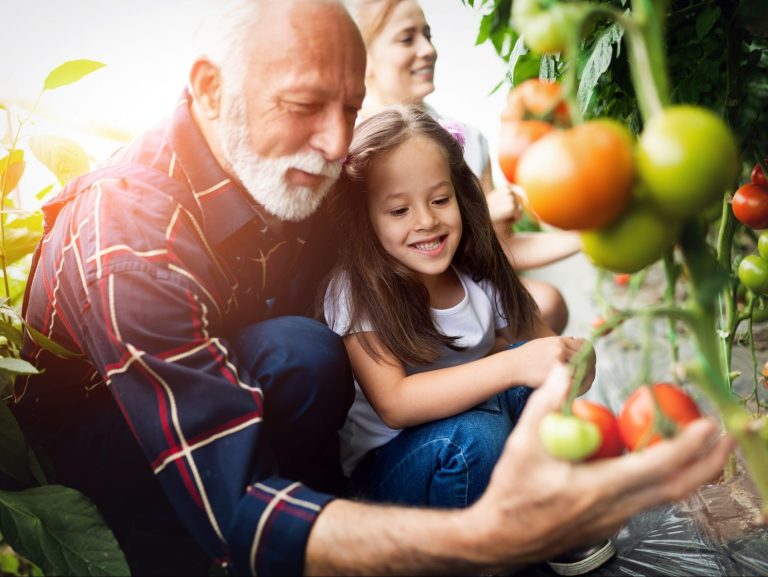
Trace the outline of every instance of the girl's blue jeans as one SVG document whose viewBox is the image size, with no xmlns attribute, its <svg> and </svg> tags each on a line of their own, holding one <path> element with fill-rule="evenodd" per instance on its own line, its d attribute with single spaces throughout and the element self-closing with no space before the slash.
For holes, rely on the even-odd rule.
<svg viewBox="0 0 768 577">
<path fill-rule="evenodd" d="M 523 386 L 515 386 L 460 414 L 406 429 L 386 444 L 369 452 L 352 474 L 351 489 L 353 496 L 371 501 L 446 508 L 457 508 L 469 506 L 482 495 L 489 481 L 491 473 L 504 447 L 507 438 L 516 424 L 533 389 Z"/>
</svg>

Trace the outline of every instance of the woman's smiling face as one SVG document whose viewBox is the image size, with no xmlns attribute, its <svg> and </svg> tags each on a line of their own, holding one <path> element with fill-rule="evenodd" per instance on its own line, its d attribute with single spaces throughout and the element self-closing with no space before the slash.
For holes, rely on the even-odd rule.
<svg viewBox="0 0 768 577">
<path fill-rule="evenodd" d="M 375 162 L 370 171 L 368 182 L 368 212 L 375 233 L 385 251 L 404 265 L 424 278 L 443 274 L 449 268 L 458 247 L 462 232 L 461 215 L 452 181 L 447 155 L 440 146 L 427 137 L 418 136 L 408 140 Z"/>
<path fill-rule="evenodd" d="M 368 61 L 366 79 L 369 89 L 377 94 L 384 104 L 406 103 L 420 104 L 426 96 L 434 91 L 434 73 L 437 53 L 431 41 L 431 33 L 422 9 L 416 0 L 401 0 L 394 8 L 380 32 L 368 47 Z"/>
</svg>

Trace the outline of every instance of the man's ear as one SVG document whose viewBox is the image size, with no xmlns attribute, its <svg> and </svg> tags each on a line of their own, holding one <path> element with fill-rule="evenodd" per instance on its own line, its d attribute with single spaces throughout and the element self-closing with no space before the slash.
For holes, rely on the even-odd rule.
<svg viewBox="0 0 768 577">
<path fill-rule="evenodd" d="M 206 119 L 213 120 L 219 117 L 220 113 L 221 97 L 221 75 L 219 67 L 214 64 L 209 60 L 204 58 L 196 59 L 190 71 L 189 80 L 189 88 L 196 103 L 199 111 Z"/>
</svg>

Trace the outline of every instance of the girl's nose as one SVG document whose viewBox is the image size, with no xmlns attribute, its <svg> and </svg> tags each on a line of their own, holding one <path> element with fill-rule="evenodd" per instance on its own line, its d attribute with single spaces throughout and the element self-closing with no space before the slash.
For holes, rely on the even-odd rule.
<svg viewBox="0 0 768 577">
<path fill-rule="evenodd" d="M 416 224 L 418 230 L 428 230 L 434 228 L 439 222 L 435 214 L 428 208 L 421 208 L 417 213 L 417 217 Z"/>
</svg>

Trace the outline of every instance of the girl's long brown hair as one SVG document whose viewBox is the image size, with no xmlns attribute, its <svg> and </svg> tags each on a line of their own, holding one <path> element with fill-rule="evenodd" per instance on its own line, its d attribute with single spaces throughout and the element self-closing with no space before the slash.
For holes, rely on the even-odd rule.
<svg viewBox="0 0 768 577">
<path fill-rule="evenodd" d="M 416 366 L 428 364 L 438 357 L 443 347 L 461 349 L 453 343 L 461 336 L 445 335 L 438 330 L 431 315 L 428 291 L 416 274 L 392 257 L 382 248 L 368 217 L 367 201 L 370 170 L 376 161 L 411 138 L 419 136 L 431 139 L 445 151 L 461 215 L 463 233 L 452 263 L 458 269 L 477 281 L 487 279 L 498 289 L 503 315 L 518 333 L 525 333 L 533 326 L 536 310 L 535 303 L 518 278 L 500 245 L 491 222 L 485 197 L 478 179 L 465 162 L 462 147 L 452 135 L 422 109 L 414 106 L 395 106 L 371 116 L 357 127 L 339 180 L 332 193 L 331 207 L 338 226 L 340 256 L 332 275 L 338 274 L 348 282 L 349 330 L 362 323 L 368 323 L 385 348 L 404 364 Z M 376 359 L 383 360 L 382 351 L 376 351 L 364 332 L 359 334 L 363 348 Z M 329 290 L 337 303 L 341 283 L 332 283 Z"/>
</svg>

